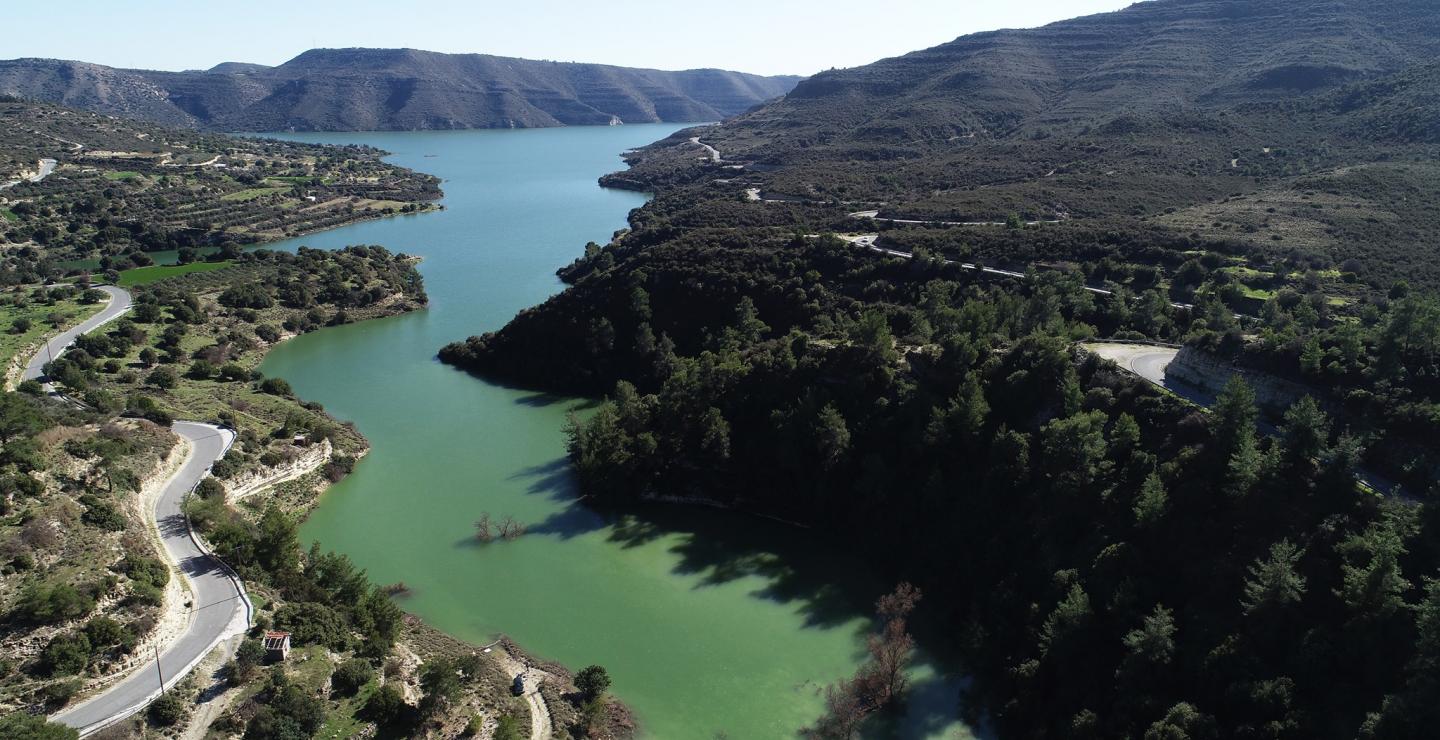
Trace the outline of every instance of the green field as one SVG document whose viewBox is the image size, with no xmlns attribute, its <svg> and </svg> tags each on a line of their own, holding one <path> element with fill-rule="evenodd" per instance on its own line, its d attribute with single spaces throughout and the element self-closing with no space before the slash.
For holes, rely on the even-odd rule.
<svg viewBox="0 0 1440 740">
<path fill-rule="evenodd" d="M 13 222 L 19 222 L 19 216 L 9 209 L 0 209 L 0 218 Z"/>
<path fill-rule="evenodd" d="M 127 288 L 153 283 L 164 279 L 192 273 L 213 271 L 229 267 L 233 262 L 228 260 L 219 262 L 198 262 L 182 265 L 152 266 L 131 269 L 121 272 L 118 282 L 119 286 Z"/>
<path fill-rule="evenodd" d="M 25 306 L 0 305 L 0 364 L 8 368 L 10 361 L 20 351 L 39 347 L 42 340 L 61 329 L 72 325 L 100 310 L 104 304 L 82 305 L 73 300 L 61 300 L 51 304 L 28 302 Z M 23 318 L 30 322 L 29 328 L 22 332 L 15 331 L 15 323 Z"/>
<path fill-rule="evenodd" d="M 140 173 L 135 171 L 108 171 L 103 173 L 104 179 L 115 181 L 132 179 L 140 176 Z"/>
</svg>

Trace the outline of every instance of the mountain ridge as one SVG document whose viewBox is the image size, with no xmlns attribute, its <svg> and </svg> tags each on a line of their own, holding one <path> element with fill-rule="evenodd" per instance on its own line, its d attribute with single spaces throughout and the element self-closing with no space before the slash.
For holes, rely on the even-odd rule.
<svg viewBox="0 0 1440 740">
<path fill-rule="evenodd" d="M 101 113 L 207 130 L 252 131 L 289 130 L 421 130 L 527 127 L 720 120 L 788 92 L 800 78 L 791 76 L 766 77 L 716 69 L 669 71 L 583 63 L 540 61 L 481 54 L 446 54 L 413 49 L 311 49 L 276 67 L 228 61 L 208 69 L 178 72 L 127 69 L 70 60 L 26 58 L 0 61 L 0 94 L 56 103 Z"/>
</svg>

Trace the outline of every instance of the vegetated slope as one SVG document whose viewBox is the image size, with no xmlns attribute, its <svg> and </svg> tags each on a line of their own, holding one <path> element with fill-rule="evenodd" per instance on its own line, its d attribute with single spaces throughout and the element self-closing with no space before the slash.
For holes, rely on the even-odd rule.
<svg viewBox="0 0 1440 740">
<path fill-rule="evenodd" d="M 545 389 L 610 394 L 590 418 L 571 427 L 569 453 L 587 499 L 647 516 L 631 503 L 679 494 L 816 525 L 893 576 L 917 584 L 974 683 L 965 698 L 1002 737 L 1423 738 L 1434 734 L 1440 677 L 1440 453 L 1440 266 L 1434 134 L 1436 16 L 1430 3 L 1162 0 L 1034 31 L 984 34 L 873 66 L 818 75 L 784 99 L 716 126 L 682 132 L 630 156 L 631 169 L 604 182 L 657 192 L 612 245 L 593 245 L 561 274 L 571 287 L 496 331 L 442 348 L 441 360 L 489 376 Z M 1094 336 L 1170 343 L 1283 378 L 1304 392 L 1302 401 L 1232 385 L 1208 414 L 1074 347 Z M 812 737 L 842 737 L 891 696 L 874 661 L 832 692 Z M 1361 469 L 1403 481 L 1408 496 L 1384 496 L 1356 485 Z M 880 252 L 831 234 L 877 234 Z M 1259 433 L 1260 404 L 1271 409 L 1276 438 Z M 691 138 L 720 149 L 719 163 Z"/>
<path fill-rule="evenodd" d="M 299 130 L 408 130 L 552 126 L 722 119 L 791 90 L 798 77 L 767 77 L 710 69 L 671 72 L 589 64 L 548 62 L 475 54 L 445 54 L 407 49 L 312 49 L 277 67 L 226 63 L 205 71 L 165 72 L 117 69 L 79 62 L 26 58 L 0 62 L 0 92 L 103 112 L 216 130 L 242 131 Z"/>
<path fill-rule="evenodd" d="M 871 204 L 885 215 L 963 221 L 999 221 L 1012 212 L 1031 220 L 1142 221 L 1259 190 L 1293 189 L 1296 177 L 1331 178 L 1357 165 L 1412 163 L 1420 169 L 1390 168 L 1370 206 L 1379 218 L 1406 222 L 1404 236 L 1421 243 L 1437 234 L 1432 206 L 1405 193 L 1433 180 L 1440 80 L 1434 60 L 1440 52 L 1440 15 L 1430 3 L 1402 0 L 1368 3 L 1343 2 L 1156 0 L 1121 11 L 1028 30 L 981 34 L 865 67 L 825 72 L 804 81 L 788 96 L 702 134 L 772 196 Z M 1334 238 L 1308 239 L 1276 215 L 1257 231 L 1225 235 L 1261 243 L 1273 254 L 1305 253 L 1336 264 L 1350 257 Z M 1383 283 L 1402 275 L 1440 286 L 1440 264 L 1424 268 L 1419 275 L 1389 269 L 1399 252 L 1371 249 L 1372 277 Z M 663 158 L 651 157 L 651 163 L 623 176 L 632 181 L 666 180 Z M 1341 229 L 1323 208 L 1307 215 L 1324 224 L 1321 234 Z"/>
</svg>

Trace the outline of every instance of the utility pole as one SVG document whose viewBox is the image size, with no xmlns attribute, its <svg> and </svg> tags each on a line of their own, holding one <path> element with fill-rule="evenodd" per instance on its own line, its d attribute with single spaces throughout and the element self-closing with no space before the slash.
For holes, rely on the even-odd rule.
<svg viewBox="0 0 1440 740">
<path fill-rule="evenodd" d="M 157 673 L 159 677 L 161 695 L 163 696 L 165 693 L 164 679 L 163 672 L 160 661 L 160 655 L 158 651 L 158 644 L 151 646 L 153 647 L 155 656 Z"/>
</svg>

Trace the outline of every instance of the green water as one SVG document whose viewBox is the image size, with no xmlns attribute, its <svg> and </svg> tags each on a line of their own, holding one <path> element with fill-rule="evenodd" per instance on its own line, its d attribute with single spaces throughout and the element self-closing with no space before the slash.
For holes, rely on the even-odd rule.
<svg viewBox="0 0 1440 740">
<path fill-rule="evenodd" d="M 431 307 L 416 314 L 320 331 L 285 343 L 266 360 L 264 372 L 290 380 L 302 397 L 322 402 L 339 419 L 355 421 L 374 447 L 349 478 L 329 491 L 302 530 L 302 537 L 350 556 L 382 583 L 403 581 L 415 591 L 403 606 L 449 634 L 480 643 L 503 631 L 530 651 L 576 668 L 596 662 L 610 669 L 616 694 L 636 710 L 650 738 L 785 738 L 819 714 L 819 686 L 852 672 L 863 652 L 867 605 L 885 588 L 855 562 L 807 533 L 752 517 L 666 506 L 608 520 L 579 502 L 563 456 L 565 414 L 584 402 L 498 387 L 440 365 L 434 352 L 448 342 L 501 326 L 517 312 L 562 289 L 553 271 L 572 260 L 590 239 L 605 243 L 643 196 L 598 188 L 595 178 L 622 165 L 618 153 L 668 135 L 675 127 L 663 125 L 512 131 L 306 135 L 303 140 L 371 144 L 394 152 L 393 161 L 443 177 L 446 211 L 360 224 L 274 246 L 334 247 L 367 242 L 421 256 Z M 922 666 L 908 716 L 881 734 L 905 737 L 949 737 L 957 682 Z M 484 512 L 525 522 L 530 533 L 516 541 L 477 545 L 472 524 Z"/>
</svg>

